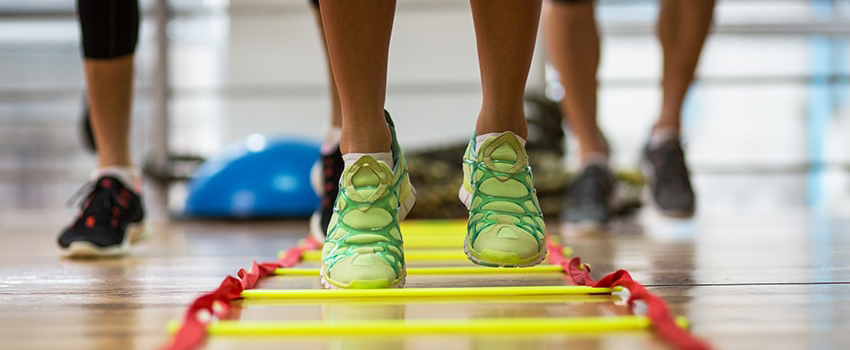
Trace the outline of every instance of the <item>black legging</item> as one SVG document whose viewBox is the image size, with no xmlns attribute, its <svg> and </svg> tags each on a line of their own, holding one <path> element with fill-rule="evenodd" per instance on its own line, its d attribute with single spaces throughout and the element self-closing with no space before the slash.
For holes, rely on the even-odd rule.
<svg viewBox="0 0 850 350">
<path fill-rule="evenodd" d="M 84 57 L 98 59 L 107 59 L 126 55 L 134 53 L 138 42 L 139 20 L 139 9 L 137 0 L 77 0 L 77 10 L 82 33 L 82 46 Z"/>
<path fill-rule="evenodd" d="M 82 45 L 83 53 L 86 58 L 104 59 L 117 57 L 134 53 L 137 45 L 140 19 L 138 0 L 77 0 L 77 10 L 82 33 Z M 315 6 L 319 6 L 319 0 L 308 0 Z"/>
</svg>

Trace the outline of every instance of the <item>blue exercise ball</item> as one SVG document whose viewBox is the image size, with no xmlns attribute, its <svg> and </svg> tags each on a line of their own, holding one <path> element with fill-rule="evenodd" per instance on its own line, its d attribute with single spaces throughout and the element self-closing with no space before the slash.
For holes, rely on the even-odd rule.
<svg viewBox="0 0 850 350">
<path fill-rule="evenodd" d="M 189 215 L 213 217 L 233 217 L 237 218 L 260 217 L 290 217 L 307 216 L 317 208 L 319 199 L 311 186 L 310 178 L 311 168 L 319 156 L 319 143 L 303 139 L 288 137 L 270 137 L 254 134 L 237 144 L 226 148 L 223 153 L 204 162 L 190 182 L 185 211 Z"/>
</svg>

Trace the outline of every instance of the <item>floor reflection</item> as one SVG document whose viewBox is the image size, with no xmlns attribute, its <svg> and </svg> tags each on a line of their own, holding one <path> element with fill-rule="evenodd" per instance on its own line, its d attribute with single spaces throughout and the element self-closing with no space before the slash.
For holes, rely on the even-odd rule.
<svg viewBox="0 0 850 350">
<path fill-rule="evenodd" d="M 368 305 L 346 304 L 322 304 L 323 321 L 331 323 L 345 321 L 403 320 L 405 317 L 405 307 L 402 305 L 386 304 L 382 305 L 378 304 Z M 398 350 L 404 348 L 404 338 L 396 335 L 388 336 L 363 336 L 340 338 L 334 338 L 328 342 L 328 349 L 333 350 Z"/>
<path fill-rule="evenodd" d="M 106 262 L 100 260 L 68 261 L 64 262 L 73 265 L 73 269 L 80 268 L 87 270 L 89 284 L 78 292 L 90 295 L 100 295 L 98 299 L 91 300 L 89 305 L 85 307 L 80 322 L 81 330 L 91 342 L 87 348 L 100 350 L 127 349 L 136 349 L 134 339 L 137 330 L 141 329 L 142 318 L 139 313 L 140 307 L 139 296 L 144 295 L 144 288 L 140 288 L 138 281 L 138 262 L 128 259 L 122 259 Z M 110 307 L 98 307 L 107 305 Z"/>
</svg>

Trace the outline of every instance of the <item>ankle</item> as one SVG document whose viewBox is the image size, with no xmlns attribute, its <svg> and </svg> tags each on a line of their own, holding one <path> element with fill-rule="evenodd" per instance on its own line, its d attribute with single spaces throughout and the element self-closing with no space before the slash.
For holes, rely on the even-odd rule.
<svg viewBox="0 0 850 350">
<path fill-rule="evenodd" d="M 385 163 L 390 169 L 393 169 L 394 165 L 393 157 L 391 152 L 376 152 L 372 153 L 351 153 L 343 154 L 343 159 L 346 167 L 348 167 L 352 164 L 356 162 L 360 159 L 365 156 L 369 156 L 377 161 Z"/>
<path fill-rule="evenodd" d="M 141 189 L 141 175 L 139 169 L 133 166 L 100 166 L 92 172 L 91 179 L 96 180 L 105 176 L 109 176 L 117 178 L 124 186 L 134 190 L 135 192 L 139 193 Z"/>
<path fill-rule="evenodd" d="M 609 156 L 609 151 L 605 142 L 604 142 L 602 137 L 592 140 L 589 142 L 579 142 L 579 152 L 580 158 L 583 163 L 586 159 L 595 158 L 603 159 L 607 160 Z"/>
<path fill-rule="evenodd" d="M 386 123 L 376 128 L 366 128 L 362 127 L 343 128 L 340 137 L 340 148 L 343 154 L 354 153 L 374 153 L 387 152 L 391 151 L 392 143 L 392 137 Z"/>
<path fill-rule="evenodd" d="M 584 169 L 592 165 L 598 165 L 607 168 L 609 163 L 609 157 L 607 153 L 596 152 L 582 153 L 580 157 L 581 163 L 581 169 Z"/>
<path fill-rule="evenodd" d="M 482 135 L 490 133 L 500 133 L 508 131 L 512 132 L 524 140 L 528 137 L 528 128 L 525 117 L 524 111 L 521 106 L 518 108 L 508 108 L 492 110 L 493 109 L 482 109 L 479 115 L 476 125 L 476 131 L 477 135 Z"/>
<path fill-rule="evenodd" d="M 676 114 L 666 114 L 662 113 L 659 118 L 657 122 L 653 126 L 653 131 L 658 130 L 674 130 L 679 131 L 681 128 L 680 115 Z"/>
<path fill-rule="evenodd" d="M 508 125 L 500 126 L 482 126 L 480 125 L 476 127 L 476 135 L 497 135 L 508 131 L 513 133 L 524 142 L 527 139 L 528 133 L 527 125 L 523 123 L 522 125 L 506 126 Z"/>
<path fill-rule="evenodd" d="M 665 143 L 679 138 L 680 136 L 680 132 L 679 128 L 666 127 L 657 125 L 652 130 L 648 144 L 650 149 L 656 149 Z"/>
</svg>

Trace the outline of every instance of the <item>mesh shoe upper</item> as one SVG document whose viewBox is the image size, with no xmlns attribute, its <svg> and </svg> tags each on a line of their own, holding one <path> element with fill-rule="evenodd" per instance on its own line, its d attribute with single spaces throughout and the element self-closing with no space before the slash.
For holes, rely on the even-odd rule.
<svg viewBox="0 0 850 350">
<path fill-rule="evenodd" d="M 689 171 L 686 164 L 684 154 L 679 139 L 672 139 L 665 142 L 658 147 L 654 148 L 647 147 L 644 156 L 650 180 L 649 184 L 653 199 L 663 214 L 675 216 L 691 216 L 695 209 L 695 195 L 691 184 Z"/>
<path fill-rule="evenodd" d="M 322 155 L 321 162 L 321 174 L 322 182 L 320 186 L 322 186 L 320 194 L 322 198 L 319 207 L 314 215 L 318 215 L 318 221 L 319 225 L 316 227 L 311 227 L 311 230 L 316 230 L 315 235 L 325 236 L 329 227 L 329 223 L 334 212 L 334 202 L 338 196 L 340 179 L 343 171 L 344 165 L 340 148 L 337 146 L 334 152 L 330 154 Z"/>
<path fill-rule="evenodd" d="M 388 123 L 393 139 L 392 149 L 394 164 L 393 169 L 365 154 L 342 171 L 339 193 L 322 252 L 322 275 L 324 283 L 337 288 L 380 288 L 400 286 L 406 275 L 399 222 L 413 206 L 415 195 L 408 176 L 403 154 L 397 142 L 393 125 L 387 114 Z"/>
<path fill-rule="evenodd" d="M 120 245 L 124 241 L 128 225 L 142 221 L 144 217 L 141 197 L 115 177 L 105 176 L 97 180 L 83 202 L 79 214 L 75 221 L 60 234 L 58 241 L 60 247 L 67 248 L 74 242 L 81 241 L 90 243 L 102 248 Z"/>
<path fill-rule="evenodd" d="M 476 263 L 489 266 L 530 266 L 538 263 L 545 258 L 545 226 L 534 186 L 527 155 L 517 136 L 509 131 L 484 141 L 476 153 L 475 136 L 471 141 L 464 157 L 464 182 L 460 192 L 461 201 L 470 209 L 466 245 L 470 259 Z"/>
<path fill-rule="evenodd" d="M 569 185 L 566 192 L 566 206 L 565 217 L 569 222 L 576 223 L 591 223 L 604 224 L 608 222 L 611 216 L 610 207 L 610 200 L 613 192 L 614 178 L 606 166 L 599 164 L 589 164 L 582 171 Z"/>
</svg>

